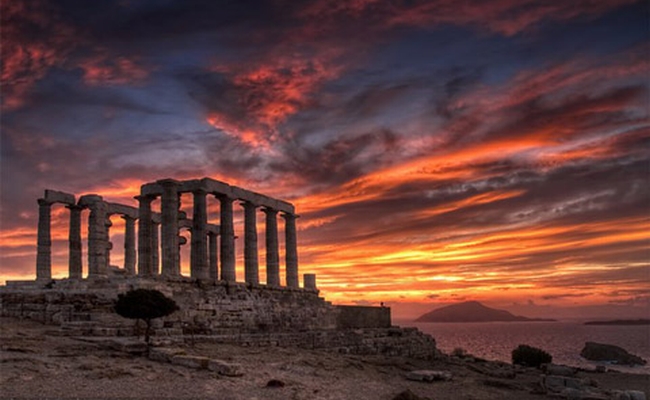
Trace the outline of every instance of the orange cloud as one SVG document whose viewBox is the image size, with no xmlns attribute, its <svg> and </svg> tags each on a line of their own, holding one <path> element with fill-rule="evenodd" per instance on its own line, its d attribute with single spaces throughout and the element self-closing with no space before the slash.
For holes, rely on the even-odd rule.
<svg viewBox="0 0 650 400">
<path fill-rule="evenodd" d="M 273 52 L 250 67 L 238 64 L 213 66 L 211 70 L 227 76 L 232 86 L 236 108 L 244 114 L 231 115 L 227 112 L 211 110 L 207 118 L 207 123 L 238 139 L 243 143 L 268 150 L 278 141 L 278 126 L 288 118 L 309 105 L 312 94 L 326 82 L 337 77 L 343 68 L 333 63 L 333 59 L 338 55 L 339 51 L 319 50 L 317 55 L 296 53 L 289 56 L 285 54 Z"/>
</svg>

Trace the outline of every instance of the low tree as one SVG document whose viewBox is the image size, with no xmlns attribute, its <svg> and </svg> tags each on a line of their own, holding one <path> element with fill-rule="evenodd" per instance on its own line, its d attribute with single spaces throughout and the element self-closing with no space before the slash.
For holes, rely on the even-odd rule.
<svg viewBox="0 0 650 400">
<path fill-rule="evenodd" d="M 145 335 L 145 341 L 149 346 L 152 320 L 158 318 L 166 316 L 179 309 L 174 300 L 165 296 L 164 294 L 157 290 L 149 289 L 138 289 L 131 290 L 123 294 L 119 294 L 114 308 L 117 314 L 123 317 L 131 319 L 143 320 L 146 324 Z"/>
<path fill-rule="evenodd" d="M 526 345 L 520 345 L 512 351 L 512 360 L 513 364 L 522 365 L 532 367 L 540 367 L 542 363 L 552 363 L 552 356 L 544 350 L 530 346 Z"/>
</svg>

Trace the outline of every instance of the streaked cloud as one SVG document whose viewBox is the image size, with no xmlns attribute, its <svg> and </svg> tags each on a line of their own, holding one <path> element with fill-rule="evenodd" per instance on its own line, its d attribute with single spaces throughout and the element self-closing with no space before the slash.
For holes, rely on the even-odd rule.
<svg viewBox="0 0 650 400">
<path fill-rule="evenodd" d="M 536 306 L 613 303 L 647 307 L 648 243 L 650 236 L 648 168 L 650 125 L 648 118 L 647 39 L 644 3 L 632 1 L 580 1 L 569 4 L 502 0 L 459 3 L 446 1 L 255 2 L 255 7 L 241 3 L 218 4 L 177 2 L 76 4 L 46 0 L 2 3 L 3 92 L 0 248 L 3 280 L 33 276 L 37 198 L 46 187 L 76 193 L 98 193 L 110 200 L 134 205 L 140 183 L 169 176 L 184 179 L 208 176 L 294 202 L 299 214 L 301 271 L 317 273 L 323 294 L 334 301 L 362 304 L 383 301 L 415 309 L 431 301 L 442 303 L 468 299 L 524 304 L 530 298 Z M 54 264 L 56 276 L 65 276 L 67 225 L 65 209 L 56 206 L 53 215 Z M 122 262 L 120 220 L 113 227 L 114 263 Z M 211 199 L 210 218 L 216 223 L 217 202 Z M 192 211 L 186 197 L 182 209 Z"/>
</svg>

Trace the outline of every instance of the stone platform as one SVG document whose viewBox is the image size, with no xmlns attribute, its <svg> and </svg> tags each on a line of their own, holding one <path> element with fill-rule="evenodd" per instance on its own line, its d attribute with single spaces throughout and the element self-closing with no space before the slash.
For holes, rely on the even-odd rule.
<svg viewBox="0 0 650 400">
<path fill-rule="evenodd" d="M 424 358 L 433 356 L 436 352 L 434 339 L 414 329 L 405 329 L 390 326 L 390 307 L 372 307 L 336 306 L 319 297 L 318 290 L 300 288 L 278 287 L 221 281 L 203 281 L 180 277 L 173 279 L 158 277 L 113 276 L 109 278 L 91 279 L 68 279 L 54 280 L 46 284 L 39 282 L 8 282 L 7 286 L 0 287 L 0 316 L 35 320 L 54 326 L 50 334 L 77 336 L 133 336 L 137 333 L 133 320 L 122 318 L 112 310 L 119 293 L 141 288 L 158 290 L 177 301 L 180 310 L 166 317 L 154 320 L 154 336 L 173 340 L 195 340 L 251 346 L 272 346 L 314 348 L 329 348 L 357 354 L 378 354 L 403 355 Z"/>
</svg>

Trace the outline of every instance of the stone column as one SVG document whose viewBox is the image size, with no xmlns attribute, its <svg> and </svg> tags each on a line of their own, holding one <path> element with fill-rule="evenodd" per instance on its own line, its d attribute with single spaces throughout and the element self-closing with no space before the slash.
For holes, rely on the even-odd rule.
<svg viewBox="0 0 650 400">
<path fill-rule="evenodd" d="M 38 229 L 37 238 L 37 251 L 36 274 L 37 280 L 50 280 L 52 275 L 51 270 L 51 203 L 46 201 L 45 199 L 38 199 L 39 209 Z"/>
<path fill-rule="evenodd" d="M 235 257 L 235 239 L 233 221 L 233 199 L 226 196 L 220 196 L 220 219 L 221 233 L 220 231 L 221 241 L 220 257 L 221 265 L 221 279 L 227 281 L 232 282 L 236 282 Z"/>
<path fill-rule="evenodd" d="M 69 205 L 65 207 L 70 210 L 69 231 L 69 279 L 82 279 L 82 249 L 81 226 L 81 215 L 83 207 L 75 205 Z"/>
<path fill-rule="evenodd" d="M 108 216 L 107 214 L 108 208 L 106 203 L 102 200 L 100 196 L 97 196 L 97 200 L 91 203 L 88 224 L 88 277 L 103 276 L 107 276 L 107 271 L 109 244 L 108 226 L 107 221 Z"/>
<path fill-rule="evenodd" d="M 149 276 L 154 275 L 153 262 L 153 253 L 154 249 L 152 245 L 153 226 L 151 204 L 154 199 L 152 196 L 144 196 L 140 195 L 135 197 L 139 201 L 138 228 L 138 275 Z"/>
<path fill-rule="evenodd" d="M 288 213 L 283 213 L 282 216 L 285 220 L 285 247 L 286 269 L 286 282 L 288 287 L 295 288 L 299 288 L 298 265 L 297 245 L 296 224 L 296 215 Z"/>
<path fill-rule="evenodd" d="M 152 224 L 151 242 L 152 250 L 152 275 L 160 275 L 160 239 L 159 241 L 160 233 L 160 224 L 154 221 Z"/>
<path fill-rule="evenodd" d="M 266 215 L 266 267 L 267 277 L 266 282 L 268 286 L 280 286 L 279 261 L 278 239 L 277 224 L 277 215 L 278 211 L 270 208 L 265 208 L 262 210 Z"/>
<path fill-rule="evenodd" d="M 217 281 L 219 276 L 218 273 L 218 267 L 217 263 L 218 257 L 218 249 L 217 242 L 218 236 L 216 233 L 208 232 L 209 252 L 209 279 Z"/>
<path fill-rule="evenodd" d="M 199 279 L 209 279 L 209 273 L 207 259 L 207 219 L 206 192 L 202 190 L 193 191 L 193 215 L 191 235 L 190 273 L 192 278 Z"/>
<path fill-rule="evenodd" d="M 135 275 L 136 256 L 135 243 L 135 218 L 127 215 L 123 215 L 122 217 L 125 221 L 124 251 L 124 268 L 128 274 Z"/>
<path fill-rule="evenodd" d="M 242 203 L 245 213 L 245 240 L 244 247 L 245 269 L 245 280 L 247 284 L 259 285 L 259 273 L 257 239 L 256 214 L 257 205 L 247 201 Z"/>
<path fill-rule="evenodd" d="M 314 274 L 305 274 L 303 275 L 304 283 L 304 288 L 306 289 L 313 290 L 317 290 L 316 281 L 316 275 Z"/>
<path fill-rule="evenodd" d="M 179 230 L 179 223 L 178 225 L 180 203 L 178 190 L 179 182 L 171 179 L 166 179 L 157 182 L 162 186 L 161 207 L 161 239 L 162 261 L 162 276 L 176 276 L 180 275 L 179 264 L 180 259 L 178 234 Z"/>
</svg>

